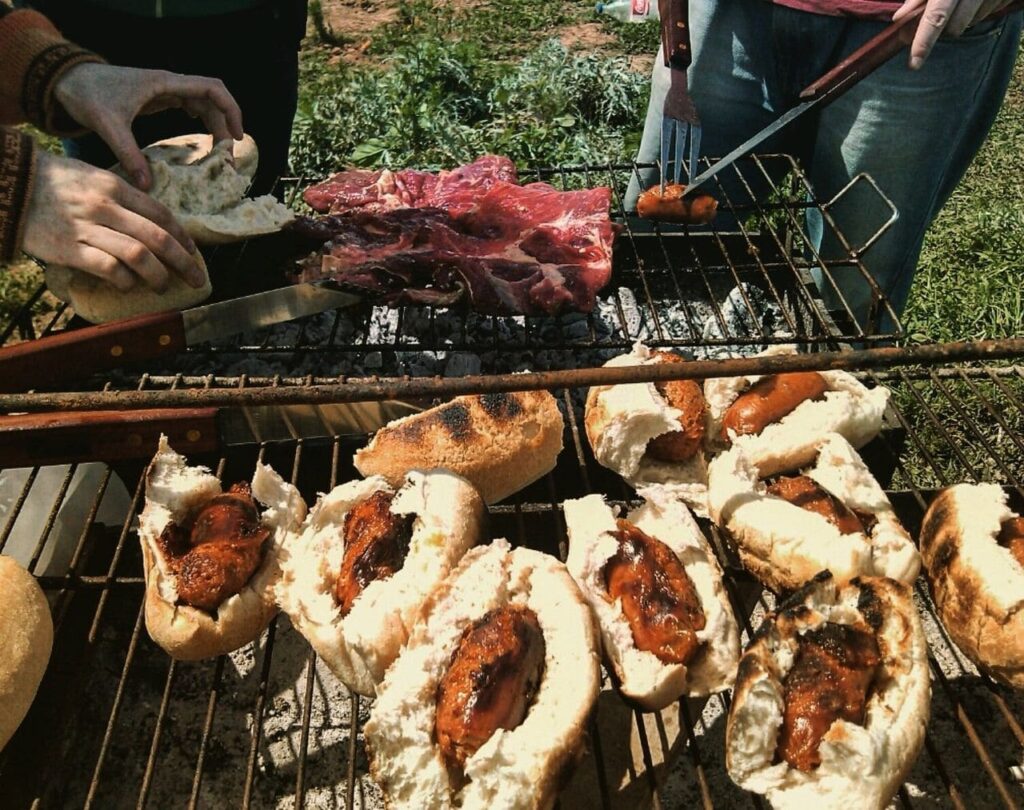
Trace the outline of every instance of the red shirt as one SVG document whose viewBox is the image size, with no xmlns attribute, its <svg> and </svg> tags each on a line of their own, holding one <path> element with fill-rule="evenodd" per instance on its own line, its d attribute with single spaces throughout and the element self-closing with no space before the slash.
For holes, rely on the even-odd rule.
<svg viewBox="0 0 1024 810">
<path fill-rule="evenodd" d="M 778 4 L 802 11 L 833 16 L 850 16 L 869 19 L 890 20 L 894 12 L 904 4 L 902 2 L 890 0 L 773 0 Z"/>
</svg>

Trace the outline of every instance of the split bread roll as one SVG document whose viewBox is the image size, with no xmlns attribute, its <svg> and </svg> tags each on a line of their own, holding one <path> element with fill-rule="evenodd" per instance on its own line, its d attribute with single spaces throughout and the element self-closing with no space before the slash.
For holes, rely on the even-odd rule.
<svg viewBox="0 0 1024 810">
<path fill-rule="evenodd" d="M 840 583 L 859 575 L 886 576 L 911 584 L 920 570 L 920 557 L 909 534 L 901 524 L 883 490 L 852 446 L 839 434 L 829 434 L 808 446 L 813 454 L 803 474 L 840 504 L 830 509 L 833 520 L 770 491 L 763 472 L 748 454 L 749 446 L 741 444 L 715 458 L 709 469 L 709 507 L 712 520 L 733 538 L 745 568 L 776 593 L 798 588 L 820 570 L 829 569 Z"/>
<path fill-rule="evenodd" d="M 890 391 L 883 387 L 867 388 L 852 375 L 843 371 L 814 372 L 823 380 L 823 392 L 818 399 L 806 399 L 780 418 L 769 423 L 757 433 L 737 436 L 728 428 L 723 432 L 723 422 L 729 423 L 731 406 L 748 390 L 764 378 L 758 374 L 730 378 L 708 379 L 703 386 L 709 410 L 708 440 L 716 451 L 731 445 L 743 447 L 748 458 L 767 476 L 806 465 L 814 458 L 817 441 L 828 433 L 838 433 L 858 449 L 879 434 Z M 795 346 L 773 346 L 758 356 L 767 356 L 795 353 Z M 773 393 L 768 399 L 752 405 L 754 412 L 776 406 L 779 393 Z M 807 378 L 810 373 L 800 373 L 800 377 Z"/>
<path fill-rule="evenodd" d="M 523 548 L 513 549 L 501 539 L 469 551 L 428 602 L 423 618 L 406 647 L 384 678 L 365 729 L 371 772 L 382 788 L 388 807 L 441 810 L 457 807 L 465 810 L 550 808 L 584 747 L 584 728 L 599 691 L 598 643 L 589 608 L 563 564 L 550 555 Z M 495 730 L 486 726 L 487 716 L 510 702 L 526 710 Z M 490 652 L 473 641 L 493 630 L 490 640 L 510 654 L 489 660 Z M 519 622 L 512 634 L 505 633 L 498 617 Z M 452 750 L 465 757 L 461 764 L 452 765 Z M 467 695 L 452 687 L 452 678 L 466 686 Z M 528 678 L 518 667 L 529 664 Z"/>
<path fill-rule="evenodd" d="M 93 275 L 66 267 L 54 265 L 47 266 L 43 274 L 47 285 L 54 295 L 69 303 L 79 316 L 92 323 L 104 323 L 145 314 L 186 309 L 205 301 L 212 294 L 212 287 L 205 261 L 197 250 L 195 257 L 204 277 L 204 285 L 193 289 L 178 273 L 170 272 L 167 289 L 160 294 L 139 279 L 131 290 L 124 292 Z"/>
<path fill-rule="evenodd" d="M 1004 490 L 995 484 L 960 484 L 941 491 L 930 504 L 920 530 L 920 544 L 932 596 L 944 625 L 957 645 L 981 669 L 1003 683 L 1019 689 L 1024 687 L 1024 554 L 1021 519 L 1009 508 Z"/>
<path fill-rule="evenodd" d="M 669 486 L 700 515 L 706 515 L 706 492 L 707 470 L 705 447 L 707 410 L 700 384 L 695 381 L 677 381 L 670 383 L 642 383 L 592 387 L 588 392 L 585 413 L 585 426 L 588 439 L 597 462 L 622 476 L 634 488 L 653 483 Z M 613 358 L 603 365 L 610 367 L 662 364 L 668 362 L 685 362 L 682 358 L 669 352 L 652 350 L 638 341 L 630 353 Z"/>
<path fill-rule="evenodd" d="M 244 197 L 258 163 L 257 147 L 250 135 L 235 143 L 227 140 L 214 144 L 210 134 L 194 134 L 160 141 L 144 148 L 152 174 L 152 185 L 148 193 L 168 208 L 198 245 L 211 245 L 239 241 L 249 237 L 276 232 L 294 218 L 294 213 L 269 194 L 253 199 Z M 50 292 L 71 305 L 79 316 L 93 323 L 102 323 L 144 314 L 184 309 L 199 304 L 210 296 L 212 288 L 204 259 L 197 251 L 196 257 L 204 276 L 204 284 L 198 288 L 191 287 L 176 273 L 170 273 L 168 289 L 159 294 L 140 280 L 130 291 L 123 292 L 96 277 L 78 270 L 56 265 L 47 267 L 44 276 Z M 118 164 L 111 170 L 124 177 L 124 172 Z"/>
<path fill-rule="evenodd" d="M 485 516 L 485 505 L 472 485 L 450 472 L 410 472 L 397 493 L 379 476 L 343 484 L 322 497 L 311 510 L 299 533 L 289 538 L 284 548 L 283 575 L 277 589 L 279 604 L 333 672 L 353 691 L 370 697 L 418 623 L 425 600 L 469 549 L 479 541 Z M 387 521 L 366 544 L 366 514 L 354 508 L 361 504 L 392 516 L 376 517 L 377 524 Z M 370 578 L 351 600 L 351 582 L 338 583 L 340 575 Z M 380 577 L 372 564 L 385 562 L 389 572 Z M 336 595 L 341 590 L 344 602 Z"/>
<path fill-rule="evenodd" d="M 393 421 L 378 430 L 369 444 L 355 453 L 354 466 L 364 476 L 382 475 L 393 487 L 400 487 L 410 469 L 447 469 L 469 480 L 488 504 L 503 500 L 551 471 L 562 448 L 564 425 L 562 416 L 554 397 L 547 391 L 519 392 L 462 396 L 434 408 Z"/>
<path fill-rule="evenodd" d="M 171 656 L 180 660 L 197 660 L 231 652 L 258 638 L 278 611 L 274 589 L 280 576 L 279 551 L 289 533 L 297 531 L 306 515 L 306 506 L 295 487 L 287 483 L 270 467 L 258 462 L 251 484 L 251 499 L 264 506 L 257 523 L 265 536 L 259 547 L 253 572 L 236 591 L 218 604 L 200 607 L 185 602 L 180 592 L 187 588 L 189 593 L 236 575 L 243 559 L 230 548 L 251 532 L 236 529 L 241 522 L 237 513 L 220 506 L 208 513 L 200 512 L 222 493 L 221 483 L 206 467 L 188 466 L 186 459 L 171 449 L 164 435 L 146 476 L 146 504 L 140 516 L 139 535 L 143 553 L 146 588 L 145 619 L 149 636 Z M 164 540 L 176 525 L 187 530 L 198 516 L 210 530 L 204 546 L 186 538 L 174 541 L 174 548 L 201 549 L 205 554 L 172 559 Z"/>
<path fill-rule="evenodd" d="M 774 809 L 884 808 L 904 781 L 923 745 L 929 713 L 930 687 L 926 643 L 909 586 L 886 578 L 857 578 L 841 587 L 825 571 L 770 615 L 741 659 L 726 728 L 726 764 L 730 777 L 742 788 L 766 795 Z"/>
<path fill-rule="evenodd" d="M 689 642 L 688 656 L 659 654 L 660 645 L 687 644 L 678 632 L 681 617 L 664 607 L 679 604 L 679 592 L 647 587 L 639 572 L 624 587 L 625 592 L 641 587 L 637 601 L 647 600 L 659 606 L 659 615 L 646 617 L 645 626 L 654 626 L 656 643 L 639 646 L 631 618 L 636 611 L 624 609 L 625 598 L 611 598 L 609 565 L 622 558 L 624 537 L 614 509 L 597 494 L 563 503 L 570 544 L 566 564 L 590 606 L 600 627 L 604 654 L 620 683 L 620 693 L 652 712 L 663 708 L 682 696 L 701 697 L 730 687 L 733 681 L 739 654 L 739 631 L 722 582 L 722 572 L 712 551 L 686 506 L 661 487 L 643 488 L 644 504 L 628 514 L 626 520 L 640 531 L 663 544 L 685 571 L 682 596 L 696 593 L 702 619 L 692 623 L 695 638 Z M 649 565 L 654 578 L 673 575 L 649 548 L 634 545 L 625 550 L 633 563 L 638 549 L 643 549 L 641 560 L 633 564 Z"/>
<path fill-rule="evenodd" d="M 19 726 L 30 708 L 49 661 L 53 640 L 53 627 L 50 609 L 44 594 L 35 578 L 12 557 L 0 555 L 0 751 L 4 748 Z"/>
</svg>

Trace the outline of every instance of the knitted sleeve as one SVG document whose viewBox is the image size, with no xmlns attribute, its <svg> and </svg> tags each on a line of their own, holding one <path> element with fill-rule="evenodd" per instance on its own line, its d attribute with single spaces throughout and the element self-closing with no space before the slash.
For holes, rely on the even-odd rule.
<svg viewBox="0 0 1024 810">
<path fill-rule="evenodd" d="M 0 4 L 0 124 L 28 122 L 47 132 L 55 134 L 73 134 L 82 131 L 55 99 L 53 91 L 58 80 L 68 69 L 85 62 L 103 62 L 100 57 L 63 39 L 46 17 L 30 9 L 12 10 Z"/>
<path fill-rule="evenodd" d="M 17 253 L 21 243 L 28 198 L 32 186 L 34 167 L 34 142 L 28 135 L 10 127 L 0 127 L 0 263 L 9 262 Z"/>
</svg>

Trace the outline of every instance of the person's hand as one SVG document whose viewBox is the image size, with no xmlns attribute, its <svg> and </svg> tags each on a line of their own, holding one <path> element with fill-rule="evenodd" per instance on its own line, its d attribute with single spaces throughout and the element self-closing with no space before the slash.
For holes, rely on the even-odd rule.
<svg viewBox="0 0 1024 810">
<path fill-rule="evenodd" d="M 241 109 L 220 80 L 177 74 L 165 71 L 118 67 L 97 63 L 83 63 L 67 71 L 55 86 L 54 95 L 75 121 L 98 134 L 109 146 L 137 187 L 145 190 L 150 187 L 151 177 L 148 165 L 132 133 L 131 126 L 136 116 L 173 108 L 182 108 L 191 116 L 200 118 L 216 141 L 243 137 Z"/>
<path fill-rule="evenodd" d="M 924 12 L 912 41 L 910 53 L 910 67 L 915 70 L 921 67 L 939 38 L 944 33 L 957 37 L 974 24 L 989 17 L 1011 4 L 1012 0 L 908 0 L 894 13 L 893 20 L 897 21 L 916 10 L 924 8 Z"/>
<path fill-rule="evenodd" d="M 130 289 L 140 279 L 161 293 L 168 286 L 168 271 L 180 274 L 193 288 L 203 286 L 204 277 L 193 256 L 196 247 L 182 227 L 164 206 L 112 173 L 81 162 L 40 151 L 36 154 L 35 180 L 26 211 L 22 248 L 28 253 L 44 261 L 76 268 L 101 278 L 123 291 Z"/>
</svg>

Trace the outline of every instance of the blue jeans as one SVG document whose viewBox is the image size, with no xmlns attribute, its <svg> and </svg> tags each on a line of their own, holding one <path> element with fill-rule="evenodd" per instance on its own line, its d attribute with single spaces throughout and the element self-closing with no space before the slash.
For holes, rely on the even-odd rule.
<svg viewBox="0 0 1024 810">
<path fill-rule="evenodd" d="M 964 173 L 992 126 L 1008 85 L 1020 41 L 1024 12 L 976 25 L 958 39 L 941 39 L 920 71 L 909 71 L 906 56 L 900 54 L 827 107 L 783 131 L 763 152 L 787 152 L 799 158 L 819 199 L 829 200 L 860 173 L 868 173 L 895 204 L 900 216 L 887 233 L 866 251 L 862 260 L 898 314 L 904 310 L 926 230 Z M 693 55 L 689 84 L 703 123 L 702 155 L 721 157 L 796 103 L 798 92 L 885 27 L 883 22 L 823 16 L 788 9 L 760 0 L 705 0 L 690 5 Z M 837 226 L 852 246 L 862 245 L 887 217 L 879 198 L 867 184 L 858 183 L 832 211 Z M 857 267 L 834 270 L 835 286 L 816 273 L 827 306 L 839 307 L 841 292 L 858 322 L 866 328 L 872 292 Z M 658 159 L 662 106 L 669 79 L 659 53 L 653 72 L 651 98 L 637 162 L 650 164 Z M 808 218 L 808 232 L 825 262 L 849 255 L 831 229 L 813 212 Z M 653 168 L 631 183 L 625 202 L 631 211 L 640 190 L 659 180 Z M 891 331 L 892 320 L 883 315 L 880 329 Z"/>
</svg>

